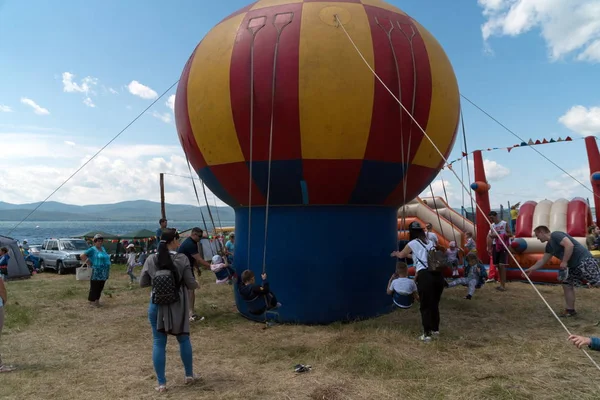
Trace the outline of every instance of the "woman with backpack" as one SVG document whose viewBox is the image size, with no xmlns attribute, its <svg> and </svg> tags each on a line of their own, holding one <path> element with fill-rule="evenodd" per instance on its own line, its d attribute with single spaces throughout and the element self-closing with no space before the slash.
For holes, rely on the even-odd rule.
<svg viewBox="0 0 600 400">
<path fill-rule="evenodd" d="M 416 271 L 415 282 L 416 280 L 420 302 L 420 311 L 424 333 L 418 338 L 424 342 L 430 342 L 432 335 L 439 335 L 439 326 L 440 322 L 439 305 L 445 282 L 442 273 L 441 266 L 436 262 L 434 266 L 434 261 L 432 257 L 432 252 L 435 252 L 435 246 L 433 242 L 428 240 L 425 232 L 419 222 L 414 221 L 409 226 L 409 231 L 410 241 L 402 251 L 395 251 L 391 255 L 400 259 L 408 257 L 412 258 Z"/>
<path fill-rule="evenodd" d="M 188 317 L 189 309 L 189 300 L 186 292 L 197 288 L 198 284 L 195 279 L 188 259 L 184 254 L 176 253 L 179 246 L 179 235 L 175 229 L 164 229 L 160 240 L 157 253 L 148 257 L 141 272 L 140 287 L 152 287 L 152 291 L 148 314 L 153 334 L 153 362 L 158 382 L 157 391 L 163 392 L 167 391 L 165 371 L 167 335 L 175 335 L 179 343 L 181 358 L 183 362 L 185 371 L 185 385 L 190 384 L 200 378 L 193 373 L 193 363 L 192 348 L 190 338 L 190 326 Z"/>
</svg>

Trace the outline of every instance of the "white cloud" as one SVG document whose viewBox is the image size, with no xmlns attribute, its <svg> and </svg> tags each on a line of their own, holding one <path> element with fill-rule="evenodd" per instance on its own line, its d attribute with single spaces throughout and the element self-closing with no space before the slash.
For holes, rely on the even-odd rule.
<svg viewBox="0 0 600 400">
<path fill-rule="evenodd" d="M 8 113 L 9 112 L 13 112 L 13 109 L 9 106 L 4 105 L 0 105 L 0 112 L 4 112 Z"/>
<path fill-rule="evenodd" d="M 565 114 L 559 118 L 559 122 L 572 131 L 585 136 L 600 134 L 600 107 L 594 107 L 588 108 L 578 105 L 573 107 Z"/>
<path fill-rule="evenodd" d="M 174 112 L 175 102 L 176 95 L 171 95 L 168 99 L 166 103 L 166 106 L 171 109 L 172 112 Z"/>
<path fill-rule="evenodd" d="M 118 94 L 119 92 L 114 89 L 109 87 L 108 90 L 111 94 Z"/>
<path fill-rule="evenodd" d="M 600 62 L 600 2 L 596 0 L 478 0 L 479 5 L 483 8 L 483 14 L 486 18 L 486 22 L 482 26 L 482 35 L 487 47 L 488 41 L 492 36 L 511 36 L 515 37 L 538 28 L 548 47 L 550 60 L 556 61 L 567 55 L 574 53 L 579 61 Z"/>
<path fill-rule="evenodd" d="M 63 91 L 69 93 L 82 93 L 87 95 L 90 94 L 95 94 L 92 88 L 97 85 L 99 79 L 89 76 L 82 79 L 80 85 L 72 80 L 76 76 L 69 72 L 63 72 L 62 77 Z"/>
<path fill-rule="evenodd" d="M 591 193 L 581 186 L 580 182 L 589 187 L 589 176 L 590 174 L 589 167 L 585 166 L 571 171 L 568 171 L 569 175 L 563 173 L 559 176 L 545 182 L 547 188 L 551 189 L 552 199 L 564 198 L 569 199 L 578 196 L 588 197 L 593 196 Z"/>
<path fill-rule="evenodd" d="M 160 113 L 156 111 L 153 111 L 152 114 L 154 117 L 159 119 L 166 123 L 170 123 L 172 120 L 171 114 L 167 113 Z"/>
<path fill-rule="evenodd" d="M 83 103 L 87 106 L 91 108 L 95 108 L 96 106 L 93 102 L 91 98 L 90 97 L 86 97 L 83 101 Z"/>
<path fill-rule="evenodd" d="M 108 203 L 141 199 L 160 201 L 159 184 L 159 173 L 164 173 L 185 176 L 189 175 L 185 158 L 180 146 L 141 145 L 133 144 L 112 144 L 51 198 L 51 200 L 80 205 Z M 0 158 L 0 167 L 3 185 L 0 194 L 0 201 L 20 204 L 42 200 L 57 187 L 96 152 L 99 148 L 78 146 L 74 148 L 64 136 L 50 135 L 0 133 L 0 142 L 8 140 L 15 144 L 7 156 Z M 197 205 L 196 200 L 190 179 L 168 175 L 165 178 L 165 194 L 168 203 Z M 214 205 L 214 195 L 207 190 L 209 205 Z M 44 157 L 52 157 L 56 162 L 50 162 Z M 55 145 L 62 142 L 67 145 L 61 146 Z M 224 204 L 217 199 L 218 206 Z"/>
<path fill-rule="evenodd" d="M 488 181 L 491 182 L 500 180 L 510 175 L 510 169 L 500 164 L 495 161 L 484 159 L 484 168 Z"/>
<path fill-rule="evenodd" d="M 40 106 L 31 99 L 27 98 L 21 98 L 21 103 L 22 103 L 29 106 L 33 108 L 35 113 L 39 115 L 48 115 L 50 114 L 49 110 Z"/>
<path fill-rule="evenodd" d="M 130 93 L 143 99 L 150 100 L 155 99 L 159 96 L 154 90 L 149 87 L 142 84 L 134 80 L 127 87 Z"/>
</svg>

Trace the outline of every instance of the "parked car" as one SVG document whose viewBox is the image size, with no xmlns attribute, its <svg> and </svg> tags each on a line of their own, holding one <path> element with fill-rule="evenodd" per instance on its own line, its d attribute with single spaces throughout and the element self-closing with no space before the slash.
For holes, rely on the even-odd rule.
<svg viewBox="0 0 600 400">
<path fill-rule="evenodd" d="M 90 247 L 84 239 L 65 238 L 53 239 L 46 239 L 42 245 L 39 252 L 40 264 L 39 268 L 42 273 L 48 269 L 54 269 L 59 274 L 63 274 L 70 270 L 77 268 L 81 265 L 80 255 Z"/>
</svg>

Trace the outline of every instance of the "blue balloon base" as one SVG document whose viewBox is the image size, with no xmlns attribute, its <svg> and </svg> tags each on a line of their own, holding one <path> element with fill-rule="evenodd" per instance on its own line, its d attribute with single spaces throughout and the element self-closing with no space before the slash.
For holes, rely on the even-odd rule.
<svg viewBox="0 0 600 400">
<path fill-rule="evenodd" d="M 392 298 L 386 294 L 386 285 L 395 268 L 395 259 L 389 256 L 397 247 L 397 209 L 392 207 L 346 206 L 277 206 L 269 208 L 269 221 L 266 254 L 266 271 L 271 289 L 283 307 L 277 310 L 279 322 L 305 324 L 327 324 L 340 321 L 350 321 L 369 318 L 390 312 L 393 308 Z M 238 274 L 249 268 L 255 273 L 257 283 L 261 283 L 265 229 L 265 207 L 253 207 L 249 224 L 249 208 L 236 208 L 236 244 L 234 266 Z M 266 317 L 249 314 L 246 305 L 234 284 L 236 305 L 240 313 L 250 319 L 264 322 Z M 248 226 L 251 225 L 250 249 L 250 263 L 248 259 Z"/>
</svg>

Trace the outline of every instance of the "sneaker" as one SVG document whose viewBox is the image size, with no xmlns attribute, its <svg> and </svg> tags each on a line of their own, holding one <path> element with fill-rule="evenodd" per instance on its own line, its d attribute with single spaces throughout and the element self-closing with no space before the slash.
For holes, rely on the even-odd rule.
<svg viewBox="0 0 600 400">
<path fill-rule="evenodd" d="M 488 279 L 484 282 L 488 283 L 492 283 L 497 281 L 494 279 Z"/>
<path fill-rule="evenodd" d="M 440 334 L 440 332 L 438 331 L 433 331 L 432 334 L 434 336 L 439 336 Z"/>
<path fill-rule="evenodd" d="M 570 310 L 566 309 L 559 315 L 562 317 L 568 318 L 569 317 L 573 317 L 577 315 L 577 314 L 576 310 Z"/>
<path fill-rule="evenodd" d="M 561 282 L 565 281 L 568 278 L 569 274 L 569 269 L 567 268 L 568 269 L 560 270 L 558 272 L 558 281 Z"/>
<path fill-rule="evenodd" d="M 471 300 L 472 298 L 472 296 L 470 295 L 466 295 L 464 298 L 464 299 Z"/>
<path fill-rule="evenodd" d="M 419 340 L 426 343 L 431 342 L 432 339 L 431 336 L 427 336 L 424 334 L 419 337 Z"/>
</svg>

